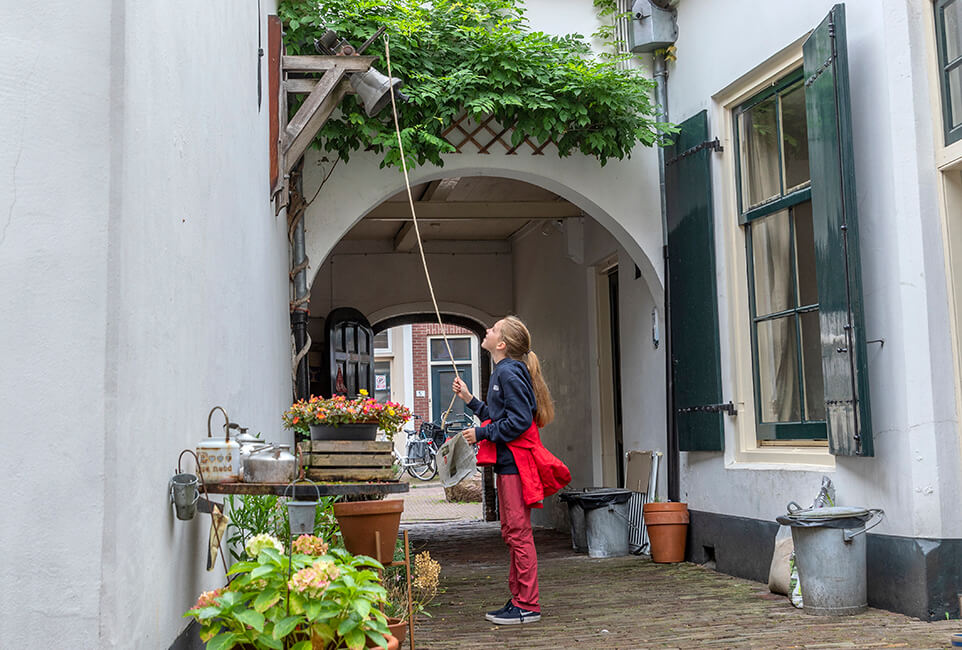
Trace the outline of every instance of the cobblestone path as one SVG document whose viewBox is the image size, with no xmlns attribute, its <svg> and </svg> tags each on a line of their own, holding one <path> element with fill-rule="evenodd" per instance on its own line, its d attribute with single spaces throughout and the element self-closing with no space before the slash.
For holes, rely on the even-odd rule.
<svg viewBox="0 0 962 650">
<path fill-rule="evenodd" d="M 416 638 L 417 649 L 546 648 L 618 649 L 664 648 L 949 648 L 952 632 L 962 632 L 960 620 L 927 622 L 876 609 L 854 617 L 814 617 L 792 607 L 786 598 L 770 594 L 765 585 L 724 575 L 694 564 L 657 565 L 642 557 L 597 560 L 571 553 L 569 536 L 543 529 L 535 533 L 539 552 L 541 599 L 544 616 L 540 622 L 521 626 L 495 626 L 484 620 L 484 611 L 499 608 L 507 598 L 507 553 L 501 541 L 497 522 L 468 522 L 407 525 L 416 551 L 427 549 L 442 565 L 442 592 L 429 610 L 434 617 L 418 619 Z"/>
</svg>

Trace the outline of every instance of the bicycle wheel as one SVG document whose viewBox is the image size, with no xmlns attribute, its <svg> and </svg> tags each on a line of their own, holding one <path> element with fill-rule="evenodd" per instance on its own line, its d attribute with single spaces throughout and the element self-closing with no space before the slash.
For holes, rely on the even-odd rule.
<svg viewBox="0 0 962 650">
<path fill-rule="evenodd" d="M 425 481 L 431 480 L 437 473 L 437 468 L 434 456 L 429 450 L 426 450 L 415 458 L 411 458 L 409 453 L 409 464 L 407 468 L 408 473 L 413 477 Z"/>
<path fill-rule="evenodd" d="M 392 449 L 392 475 L 394 480 L 399 480 L 404 473 L 405 469 L 403 463 L 403 459 L 399 457 L 396 451 Z"/>
</svg>

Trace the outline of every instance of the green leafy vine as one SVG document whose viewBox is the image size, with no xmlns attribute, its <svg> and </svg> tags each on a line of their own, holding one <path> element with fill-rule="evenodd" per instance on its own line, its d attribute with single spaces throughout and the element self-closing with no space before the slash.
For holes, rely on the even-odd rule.
<svg viewBox="0 0 962 650">
<path fill-rule="evenodd" d="M 285 44 L 289 54 L 316 54 L 314 43 L 328 28 L 358 46 L 384 25 L 389 35 L 393 75 L 404 79 L 409 102 L 398 105 L 404 148 L 409 168 L 427 163 L 443 167 L 443 154 L 455 151 L 441 134 L 464 110 L 477 121 L 493 114 L 497 123 L 514 128 L 510 139 L 515 146 L 527 137 L 540 144 L 552 139 L 562 157 L 577 152 L 597 158 L 603 166 L 609 159 L 624 159 L 638 143 L 650 146 L 662 143 L 665 135 L 676 131 L 671 125 L 656 122 L 651 96 L 652 82 L 639 71 L 618 66 L 619 56 L 595 56 L 584 37 L 576 34 L 559 37 L 529 30 L 521 0 L 366 0 L 282 0 L 278 12 L 285 25 Z M 353 95 L 349 95 L 320 131 L 312 146 L 348 160 L 352 152 L 367 148 L 383 156 L 381 166 L 399 166 L 399 155 L 390 110 L 369 119 Z M 366 53 L 379 57 L 374 66 L 387 73 L 383 41 L 377 41 Z"/>
</svg>

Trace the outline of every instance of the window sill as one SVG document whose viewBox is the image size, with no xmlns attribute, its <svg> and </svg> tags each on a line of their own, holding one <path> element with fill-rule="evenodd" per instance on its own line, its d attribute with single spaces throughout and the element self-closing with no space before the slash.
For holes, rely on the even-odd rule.
<svg viewBox="0 0 962 650">
<path fill-rule="evenodd" d="M 736 451 L 733 459 L 725 465 L 727 469 L 782 470 L 805 471 L 834 469 L 836 465 L 835 457 L 831 454 L 826 443 L 822 441 L 759 441 L 759 446 Z"/>
</svg>

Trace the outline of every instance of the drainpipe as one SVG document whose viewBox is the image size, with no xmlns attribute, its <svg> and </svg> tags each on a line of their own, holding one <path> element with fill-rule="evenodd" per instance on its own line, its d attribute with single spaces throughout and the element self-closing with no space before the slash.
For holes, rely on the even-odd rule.
<svg viewBox="0 0 962 650">
<path fill-rule="evenodd" d="M 667 455 L 667 470 L 668 498 L 673 501 L 678 501 L 680 493 L 680 454 L 675 422 L 675 413 L 673 397 L 673 389 L 670 284 L 668 246 L 667 202 L 666 188 L 665 151 L 664 147 L 658 147 L 660 202 L 661 206 L 663 245 L 664 310 L 663 316 L 666 363 L 665 369 L 666 385 Z M 657 121 L 668 122 L 668 101 L 667 86 L 668 74 L 664 50 L 653 54 L 653 75 L 656 85 Z"/>
<path fill-rule="evenodd" d="M 300 354 L 300 358 L 296 366 L 295 377 L 295 399 L 308 399 L 310 395 L 308 357 L 305 349 L 308 344 L 308 334 L 307 329 L 309 313 L 309 298 L 307 286 L 307 280 L 304 221 L 305 215 L 302 214 L 294 229 L 292 240 L 292 268 L 297 270 L 293 275 L 294 297 L 291 310 L 291 325 L 293 334 L 295 354 Z"/>
</svg>

